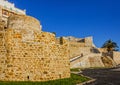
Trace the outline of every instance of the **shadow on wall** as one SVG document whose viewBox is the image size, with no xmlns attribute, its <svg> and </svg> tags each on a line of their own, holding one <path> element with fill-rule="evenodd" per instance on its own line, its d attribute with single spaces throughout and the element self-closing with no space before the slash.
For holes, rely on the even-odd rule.
<svg viewBox="0 0 120 85">
<path fill-rule="evenodd" d="M 76 42 L 83 43 L 85 42 L 85 39 L 80 39 L 82 40 L 79 40 Z"/>
<path fill-rule="evenodd" d="M 89 50 L 93 53 L 100 53 L 100 51 L 96 48 L 93 47 Z"/>
</svg>

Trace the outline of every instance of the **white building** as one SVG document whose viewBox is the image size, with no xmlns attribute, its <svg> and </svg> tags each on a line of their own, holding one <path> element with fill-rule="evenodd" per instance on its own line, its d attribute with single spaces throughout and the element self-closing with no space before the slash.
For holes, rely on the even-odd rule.
<svg viewBox="0 0 120 85">
<path fill-rule="evenodd" d="M 24 10 L 19 9 L 15 7 L 14 3 L 7 2 L 9 1 L 7 0 L 0 0 L 0 16 L 2 19 L 3 20 L 6 22 L 7 22 L 7 18 L 11 15 L 26 15 L 26 11 Z"/>
</svg>

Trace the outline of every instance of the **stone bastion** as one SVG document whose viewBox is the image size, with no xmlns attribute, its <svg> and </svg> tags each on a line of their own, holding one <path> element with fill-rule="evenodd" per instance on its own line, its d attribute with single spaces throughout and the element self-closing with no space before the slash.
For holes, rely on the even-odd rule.
<svg viewBox="0 0 120 85">
<path fill-rule="evenodd" d="M 8 22 L 8 28 L 19 29 L 26 29 L 24 28 L 32 30 L 36 30 L 40 31 L 41 30 L 40 26 L 40 22 L 36 19 L 34 17 L 23 15 L 18 15 L 20 16 L 16 15 L 12 15 L 14 16 L 9 17 Z"/>
<path fill-rule="evenodd" d="M 9 17 L 8 21 L 8 25 L 6 29 L 4 29 L 4 24 L 1 20 L 0 25 L 0 41 L 1 39 L 0 46 L 0 80 L 3 81 L 45 81 L 58 79 L 63 78 L 69 78 L 70 76 L 70 69 L 69 54 L 68 43 L 64 38 L 64 43 L 60 44 L 56 43 L 56 39 L 54 34 L 46 32 L 42 32 L 41 30 L 39 21 L 32 17 L 23 15 L 21 16 L 16 15 L 14 16 Z"/>
</svg>

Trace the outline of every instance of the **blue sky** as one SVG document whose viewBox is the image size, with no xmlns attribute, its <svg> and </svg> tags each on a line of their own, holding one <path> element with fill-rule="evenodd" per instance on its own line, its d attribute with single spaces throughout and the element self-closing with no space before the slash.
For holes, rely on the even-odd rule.
<svg viewBox="0 0 120 85">
<path fill-rule="evenodd" d="M 80 38 L 89 36 L 93 36 L 95 45 L 98 47 L 101 47 L 106 40 L 111 39 L 116 42 L 117 42 L 120 47 L 120 37 L 119 39 L 120 31 L 120 1 L 118 0 L 9 0 L 10 2 L 14 2 L 16 6 L 17 7 L 21 9 L 26 9 L 28 15 L 35 17 L 40 20 L 41 23 L 43 28 L 42 29 L 43 31 L 52 32 L 56 32 L 57 36 L 69 36 L 80 37 Z"/>
</svg>

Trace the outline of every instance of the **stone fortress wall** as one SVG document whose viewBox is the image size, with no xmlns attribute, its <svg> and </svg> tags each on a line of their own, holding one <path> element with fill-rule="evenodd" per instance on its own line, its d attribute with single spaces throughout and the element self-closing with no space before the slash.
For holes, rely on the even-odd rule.
<svg viewBox="0 0 120 85">
<path fill-rule="evenodd" d="M 54 34 L 52 33 L 44 32 L 41 30 L 41 26 L 39 21 L 32 17 L 28 16 L 25 15 L 25 10 L 21 10 L 15 7 L 14 4 L 10 3 L 9 2 L 5 0 L 1 0 L 4 4 L 0 4 L 0 41 L 1 39 L 0 46 L 0 80 L 3 81 L 45 81 L 58 79 L 63 78 L 69 78 L 70 76 L 70 67 L 72 68 L 81 67 L 79 68 L 100 67 L 110 66 L 105 62 L 110 62 L 111 65 L 116 64 L 120 64 L 120 54 L 119 52 L 115 52 L 111 53 L 109 58 L 108 56 L 104 57 L 103 53 L 106 53 L 106 49 L 98 48 L 97 49 L 93 43 L 92 37 L 81 38 L 67 37 L 63 37 L 56 39 Z M 8 7 L 1 6 L 5 4 Z"/>
<path fill-rule="evenodd" d="M 93 42 L 92 37 L 79 38 L 71 37 L 66 37 L 65 37 L 67 41 L 68 39 L 70 50 L 70 59 L 76 57 L 76 56 L 80 56 L 81 54 L 84 55 L 90 54 L 91 50 L 93 46 Z"/>
<path fill-rule="evenodd" d="M 15 13 L 9 17 L 9 15 L 6 19 L 7 23 L 3 21 L 4 11 L 0 10 L 0 41 L 1 39 L 0 46 L 0 80 L 3 81 L 45 81 L 58 79 L 63 78 L 69 78 L 70 76 L 70 67 L 73 68 L 79 67 L 81 68 L 98 67 L 113 66 L 116 64 L 120 64 L 120 53 L 118 52 L 114 52 L 110 54 L 111 58 L 107 57 L 109 56 L 104 57 L 103 53 L 106 52 L 106 49 L 98 48 L 97 49 L 93 43 L 92 37 L 81 38 L 67 37 L 63 37 L 56 39 L 54 34 L 52 33 L 44 32 L 41 30 L 41 26 L 39 21 L 32 17 L 24 15 L 16 15 Z M 106 63 L 106 62 L 110 62 L 111 63 Z M 2 9 L 1 6 L 0 9 Z"/>
<path fill-rule="evenodd" d="M 27 16 L 23 15 L 17 16 L 19 15 L 15 15 L 8 18 L 8 25 L 7 29 L 3 29 L 6 31 L 4 33 L 4 31 L 0 33 L 0 39 L 3 40 L 0 44 L 0 80 L 7 81 L 45 81 L 58 79 L 63 78 L 69 78 L 70 76 L 70 70 L 68 42 L 63 38 L 63 43 L 61 44 L 57 44 L 56 41 L 55 35 L 51 33 L 46 32 L 42 32 L 40 26 L 39 21 L 34 18 Z M 0 29 L 4 28 L 4 26 L 2 23 L 0 26 L 1 26 Z"/>
<path fill-rule="evenodd" d="M 117 65 L 120 65 L 120 52 L 117 52 L 116 51 L 112 52 L 112 56 L 111 54 L 112 59 L 116 62 Z"/>
<path fill-rule="evenodd" d="M 6 51 L 5 45 L 5 41 L 4 36 L 5 38 L 4 34 L 5 36 L 4 29 L 4 25 L 5 23 L 1 21 L 3 20 L 0 20 L 0 76 L 1 78 L 4 77 L 4 71 L 6 67 L 6 64 L 5 63 L 7 58 L 6 55 L 7 54 Z"/>
<path fill-rule="evenodd" d="M 70 57 L 70 67 L 73 68 L 82 68 L 97 67 L 110 67 L 114 66 L 118 64 L 120 64 L 119 57 L 120 59 L 120 53 L 118 52 L 114 52 L 108 55 L 106 49 L 102 48 L 98 48 L 94 45 L 92 37 L 88 37 L 81 39 L 82 38 L 67 37 L 65 38 L 69 41 Z M 114 57 L 111 57 L 112 56 Z"/>
<path fill-rule="evenodd" d="M 104 63 L 103 65 L 101 58 L 102 57 L 98 50 L 96 48 L 93 43 L 93 41 L 92 37 L 88 37 L 81 39 L 82 38 L 67 37 L 67 38 L 69 41 L 70 55 L 70 67 L 73 68 L 82 68 L 97 67 L 104 67 Z"/>
</svg>

